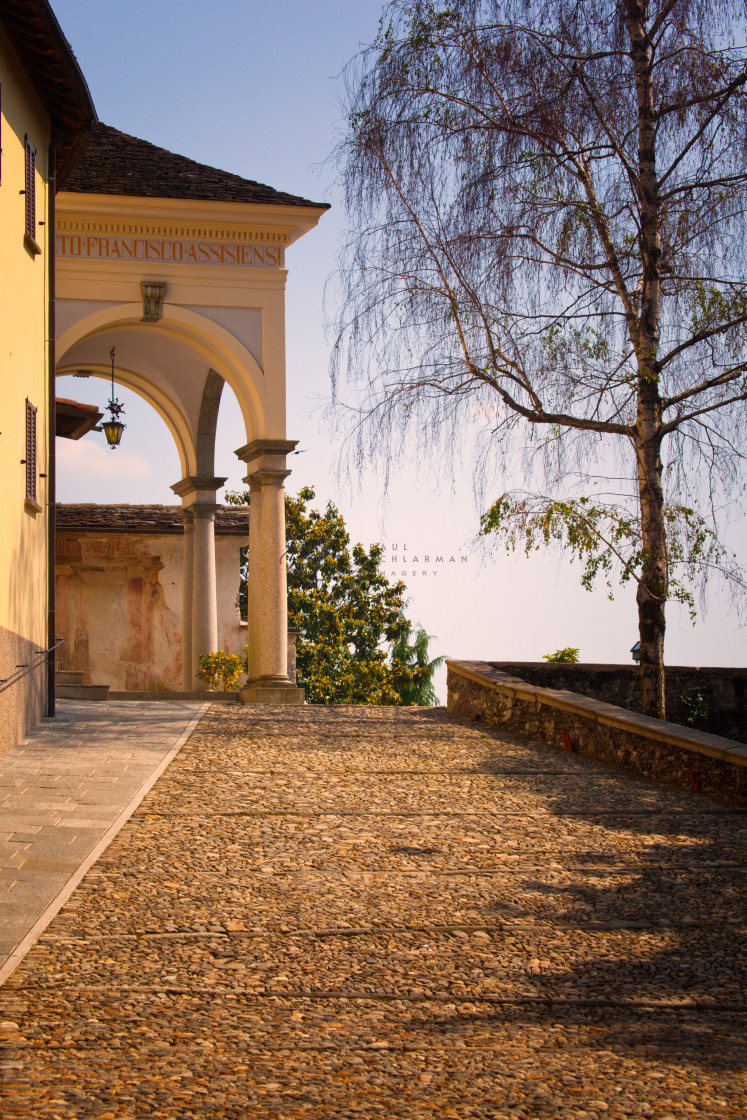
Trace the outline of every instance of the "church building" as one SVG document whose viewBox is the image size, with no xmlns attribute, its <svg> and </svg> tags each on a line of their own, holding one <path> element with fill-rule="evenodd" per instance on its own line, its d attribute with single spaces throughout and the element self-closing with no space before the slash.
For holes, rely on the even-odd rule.
<svg viewBox="0 0 747 1120">
<path fill-rule="evenodd" d="M 253 703 L 296 703 L 303 698 L 288 677 L 284 505 L 286 458 L 296 445 L 286 432 L 284 299 L 287 249 L 317 223 L 327 206 L 198 163 L 98 122 L 82 73 L 46 0 L 0 0 L 1 128 L 0 233 L 3 261 L 0 309 L 0 423 L 2 586 L 0 605 L 0 752 L 8 749 L 55 706 L 53 664 L 63 635 L 55 620 L 55 527 L 54 434 L 74 438 L 103 423 L 108 439 L 117 439 L 116 415 L 105 419 L 94 406 L 54 398 L 54 376 L 71 373 L 100 379 L 129 387 L 154 407 L 165 422 L 177 447 L 182 472 L 171 486 L 182 506 L 182 552 L 180 660 L 183 690 L 205 688 L 196 676 L 199 653 L 218 649 L 215 546 L 216 494 L 226 480 L 215 476 L 215 432 L 223 386 L 229 384 L 241 409 L 247 440 L 235 453 L 246 465 L 251 501 L 247 626 L 249 675 L 241 699 Z"/>
</svg>

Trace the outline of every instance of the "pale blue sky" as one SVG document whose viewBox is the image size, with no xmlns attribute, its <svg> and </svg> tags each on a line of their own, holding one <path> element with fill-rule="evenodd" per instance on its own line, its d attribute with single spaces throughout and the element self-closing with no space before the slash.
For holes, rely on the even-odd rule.
<svg viewBox="0 0 747 1120">
<path fill-rule="evenodd" d="M 575 568 L 538 555 L 529 560 L 479 553 L 470 547 L 479 523 L 468 455 L 453 482 L 418 455 L 394 476 L 387 497 L 374 475 L 336 480 L 337 446 L 321 416 L 329 395 L 328 344 L 323 334 L 323 283 L 333 270 L 344 216 L 331 165 L 325 163 L 339 125 L 340 73 L 346 61 L 375 35 L 381 8 L 379 0 L 327 0 L 323 5 L 291 0 L 271 4 L 241 0 L 52 0 L 52 5 L 83 70 L 102 121 L 184 155 L 297 194 L 333 203 L 332 211 L 288 253 L 288 436 L 299 439 L 306 453 L 293 458 L 289 490 L 316 483 L 318 496 L 333 498 L 344 513 L 356 539 L 385 541 L 419 560 L 391 568 L 408 583 L 412 617 L 438 638 L 433 650 L 457 657 L 534 659 L 561 646 L 579 646 L 584 660 L 627 661 L 636 635 L 635 605 L 629 588 L 611 604 L 602 594 L 591 596 L 580 588 Z M 119 390 L 127 406 L 128 427 L 118 452 L 106 452 L 94 434 L 77 444 L 60 440 L 59 498 L 63 501 L 172 502 L 169 484 L 179 479 L 178 460 L 165 426 L 139 399 Z M 706 620 L 693 629 L 676 607 L 670 607 L 666 659 L 671 664 L 747 665 L 747 632 L 738 629 L 725 603 L 713 601 Z M 220 419 L 217 470 L 239 486 L 240 472 L 232 451 L 244 442 L 240 421 L 229 400 Z M 105 390 L 97 383 L 66 380 L 62 394 L 105 404 Z M 496 494 L 522 481 L 518 476 L 498 481 Z M 424 564 L 424 555 L 445 557 L 443 565 Z"/>
</svg>

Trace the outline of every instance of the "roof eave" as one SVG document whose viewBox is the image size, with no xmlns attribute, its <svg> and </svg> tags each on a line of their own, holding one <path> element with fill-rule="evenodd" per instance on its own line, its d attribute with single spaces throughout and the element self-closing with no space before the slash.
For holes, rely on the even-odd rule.
<svg viewBox="0 0 747 1120">
<path fill-rule="evenodd" d="M 74 55 L 47 0 L 0 0 L 0 19 L 15 50 L 50 119 L 53 139 L 58 145 L 58 177 L 63 179 L 78 154 L 81 146 L 97 119 L 96 111 L 85 79 Z"/>
</svg>

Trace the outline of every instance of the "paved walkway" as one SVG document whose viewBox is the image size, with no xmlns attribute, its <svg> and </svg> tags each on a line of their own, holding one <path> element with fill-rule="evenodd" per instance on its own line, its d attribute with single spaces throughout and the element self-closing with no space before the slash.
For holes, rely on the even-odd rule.
<svg viewBox="0 0 747 1120">
<path fill-rule="evenodd" d="M 20 746 L 0 758 L 0 983 L 8 976 L 40 930 L 44 928 L 161 773 L 206 706 L 195 703 L 95 703 L 59 701 L 57 718 L 45 722 Z"/>
<path fill-rule="evenodd" d="M 723 1120 L 747 1115 L 744 925 L 745 816 L 702 797 L 636 780 L 586 760 L 451 721 L 442 711 L 407 709 L 243 709 L 216 704 L 0 992 L 0 1027 L 6 1038 L 2 1075 L 3 1119 L 228 1118 L 435 1120 L 459 1118 Z"/>
</svg>

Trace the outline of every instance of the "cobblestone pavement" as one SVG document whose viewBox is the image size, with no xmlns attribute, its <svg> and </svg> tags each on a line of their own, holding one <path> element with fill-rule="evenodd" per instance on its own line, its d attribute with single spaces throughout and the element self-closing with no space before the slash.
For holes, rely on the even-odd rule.
<svg viewBox="0 0 747 1120">
<path fill-rule="evenodd" d="M 747 1113 L 744 925 L 744 815 L 697 795 L 643 782 L 590 761 L 451 720 L 442 710 L 361 708 L 245 709 L 216 705 L 0 992 L 3 1118 L 232 1118 L 434 1120 L 457 1118 L 743 1118 Z"/>
</svg>

